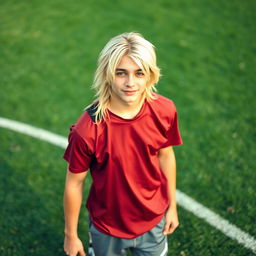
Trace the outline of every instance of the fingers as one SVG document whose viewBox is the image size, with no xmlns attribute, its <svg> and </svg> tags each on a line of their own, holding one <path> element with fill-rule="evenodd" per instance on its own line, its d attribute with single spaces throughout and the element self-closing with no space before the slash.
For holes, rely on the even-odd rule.
<svg viewBox="0 0 256 256">
<path fill-rule="evenodd" d="M 169 230 L 168 234 L 172 234 L 178 226 L 178 225 L 171 224 Z"/>
<path fill-rule="evenodd" d="M 166 222 L 164 228 L 163 233 L 164 235 L 168 235 L 169 229 L 170 224 Z"/>
<path fill-rule="evenodd" d="M 65 251 L 66 255 L 71 256 L 78 256 L 76 255 L 82 256 L 86 256 L 86 252 L 85 254 L 84 250 L 80 250 L 76 252 L 71 252 Z"/>
<path fill-rule="evenodd" d="M 64 250 L 66 254 L 66 255 L 71 256 L 86 256 L 83 245 L 80 239 L 79 238 L 75 238 L 71 239 L 67 237 L 65 237 L 64 244 Z"/>
<path fill-rule="evenodd" d="M 166 222 L 165 225 L 163 232 L 164 235 L 168 235 L 173 233 L 178 226 L 178 223 L 170 222 Z"/>
<path fill-rule="evenodd" d="M 85 254 L 84 250 L 80 250 L 82 251 L 79 251 L 79 256 L 86 256 L 86 252 Z"/>
</svg>

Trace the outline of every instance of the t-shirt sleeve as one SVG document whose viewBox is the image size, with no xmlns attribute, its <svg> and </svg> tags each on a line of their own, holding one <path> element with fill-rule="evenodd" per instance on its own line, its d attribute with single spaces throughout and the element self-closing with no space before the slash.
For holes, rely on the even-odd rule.
<svg viewBox="0 0 256 256">
<path fill-rule="evenodd" d="M 170 146 L 175 146 L 183 144 L 182 139 L 180 133 L 178 122 L 178 115 L 176 110 L 176 108 L 173 116 L 172 121 L 169 128 L 166 133 L 167 141 L 162 148 Z"/>
<path fill-rule="evenodd" d="M 72 129 L 74 127 L 71 127 L 71 129 L 70 133 L 68 137 L 68 145 L 63 156 L 63 157 L 69 164 L 69 170 L 74 173 L 79 173 L 87 171 L 90 165 L 92 154 L 88 148 L 87 144 L 86 143 L 83 139 L 76 131 Z"/>
</svg>

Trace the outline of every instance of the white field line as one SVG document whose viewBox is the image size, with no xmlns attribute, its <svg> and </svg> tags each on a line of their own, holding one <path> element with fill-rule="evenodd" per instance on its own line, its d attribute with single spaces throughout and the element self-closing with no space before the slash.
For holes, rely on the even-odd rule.
<svg viewBox="0 0 256 256">
<path fill-rule="evenodd" d="M 245 247 L 249 249 L 256 254 L 256 242 L 255 238 L 240 229 L 206 207 L 196 201 L 181 191 L 177 190 L 177 200 L 179 205 L 185 209 L 192 213 L 199 218 L 204 219 L 208 223 L 215 228 L 219 230 L 227 236 L 241 244 Z M 0 127 L 6 128 L 17 132 L 31 136 L 38 139 L 43 140 L 63 148 L 66 148 L 67 144 L 67 139 L 64 137 L 45 130 L 38 128 L 19 122 L 0 117 Z"/>
<path fill-rule="evenodd" d="M 19 122 L 0 117 L 0 127 L 6 128 L 20 133 L 28 135 L 41 140 L 46 141 L 57 146 L 64 148 L 66 148 L 67 144 L 67 139 L 64 137 L 48 131 L 40 128 L 38 128 Z"/>
<path fill-rule="evenodd" d="M 177 200 L 179 205 L 185 209 L 189 211 L 199 218 L 203 219 L 210 224 L 210 225 L 219 230 L 227 236 L 241 244 L 245 247 L 251 250 L 256 254 L 256 242 L 255 238 L 250 235 L 223 218 L 206 207 L 196 201 L 195 200 L 184 193 L 178 190 L 177 191 Z"/>
</svg>

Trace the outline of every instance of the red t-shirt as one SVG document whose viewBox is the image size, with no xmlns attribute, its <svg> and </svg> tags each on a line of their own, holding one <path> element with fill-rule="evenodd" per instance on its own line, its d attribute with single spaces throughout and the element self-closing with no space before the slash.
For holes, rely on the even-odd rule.
<svg viewBox="0 0 256 256">
<path fill-rule="evenodd" d="M 162 218 L 168 206 L 168 201 L 166 183 L 166 179 L 160 168 L 158 157 L 158 151 L 162 148 L 182 144 L 182 140 L 179 132 L 176 108 L 172 101 L 160 95 L 156 94 L 157 99 L 152 101 L 145 101 L 139 113 L 133 119 L 124 119 L 116 115 L 109 111 L 109 118 L 97 125 L 93 121 L 88 112 L 83 113 L 75 125 L 71 126 L 71 131 L 69 135 L 69 144 L 65 152 L 64 157 L 69 163 L 69 170 L 74 173 L 84 172 L 90 169 L 92 177 L 92 184 L 86 205 L 95 226 L 101 232 L 114 236 L 124 238 L 134 238 L 148 231 L 158 224 Z"/>
</svg>

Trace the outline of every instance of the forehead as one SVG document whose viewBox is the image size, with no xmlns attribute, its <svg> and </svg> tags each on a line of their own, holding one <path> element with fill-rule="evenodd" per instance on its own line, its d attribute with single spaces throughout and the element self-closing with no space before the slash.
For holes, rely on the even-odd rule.
<svg viewBox="0 0 256 256">
<path fill-rule="evenodd" d="M 130 71 L 135 70 L 141 70 L 141 66 L 140 68 L 135 61 L 130 57 L 125 55 L 125 56 L 122 57 L 116 68 L 117 69 L 119 69 L 132 70 Z"/>
</svg>

